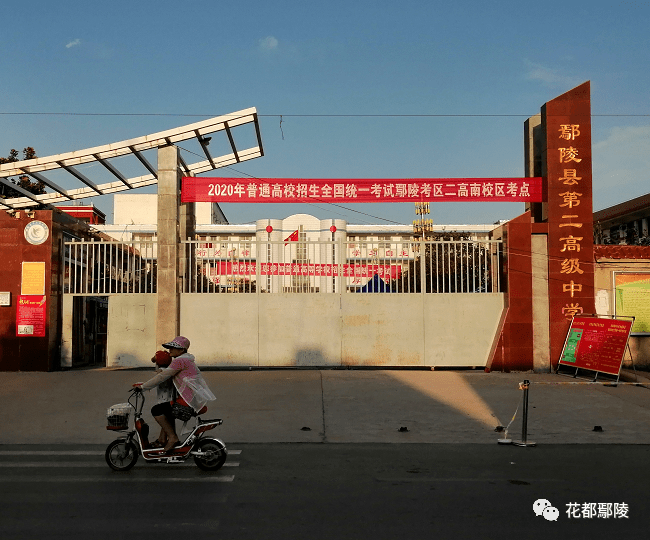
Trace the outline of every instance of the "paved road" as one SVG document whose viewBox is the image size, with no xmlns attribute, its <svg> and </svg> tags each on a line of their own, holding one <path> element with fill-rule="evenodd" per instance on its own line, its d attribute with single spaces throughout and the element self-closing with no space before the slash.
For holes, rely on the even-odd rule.
<svg viewBox="0 0 650 540">
<path fill-rule="evenodd" d="M 479 444 L 306 444 L 240 444 L 233 447 L 226 466 L 217 473 L 203 473 L 190 464 L 179 466 L 146 465 L 141 459 L 129 473 L 115 473 L 104 464 L 103 445 L 56 446 L 28 445 L 0 445 L 0 536 L 3 540 L 35 538 L 108 539 L 135 537 L 159 540 L 177 534 L 235 539 L 419 539 L 486 538 L 567 539 L 617 537 L 644 538 L 650 526 L 650 445 L 543 445 L 533 448 Z M 628 516 L 586 517 L 584 503 L 602 503 L 601 513 L 625 503 Z M 537 499 L 547 499 L 560 511 L 556 523 L 534 514 L 533 505 Z M 567 517 L 568 504 L 578 502 L 580 517 Z"/>
</svg>

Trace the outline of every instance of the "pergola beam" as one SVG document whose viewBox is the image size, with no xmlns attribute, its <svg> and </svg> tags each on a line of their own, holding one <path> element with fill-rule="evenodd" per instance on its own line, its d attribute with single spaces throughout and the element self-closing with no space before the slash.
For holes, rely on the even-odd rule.
<svg viewBox="0 0 650 540">
<path fill-rule="evenodd" d="M 130 146 L 131 151 L 135 156 L 152 175 L 157 178 L 157 171 L 142 154 L 142 153 L 137 150 L 132 146 Z"/>
<path fill-rule="evenodd" d="M 239 163 L 240 161 L 234 139 L 232 135 L 231 130 L 228 124 L 228 122 L 224 122 L 225 129 L 232 149 L 236 159 L 236 162 Z"/>
<path fill-rule="evenodd" d="M 61 162 L 58 163 L 62 168 L 75 177 L 80 181 L 89 187 L 93 190 L 100 195 L 104 194 L 97 188 L 99 187 L 91 181 L 84 175 L 75 169 L 71 166 L 68 166 Z"/>
<path fill-rule="evenodd" d="M 95 155 L 97 161 L 101 164 L 110 172 L 128 187 L 132 189 L 132 186 L 127 179 L 123 176 L 121 172 L 114 167 L 107 161 L 101 158 L 97 155 Z"/>
<path fill-rule="evenodd" d="M 38 204 L 52 204 L 72 199 L 78 199 L 156 184 L 158 180 L 158 171 L 143 155 L 144 151 L 171 145 L 177 145 L 183 141 L 196 139 L 208 160 L 188 163 L 179 155 L 180 166 L 185 176 L 190 176 L 218 168 L 264 156 L 257 112 L 254 107 L 229 114 L 212 118 L 177 128 L 137 138 L 78 151 L 69 152 L 41 158 L 8 163 L 0 165 L 0 182 L 14 190 L 22 196 L 2 200 L 1 205 L 10 209 L 28 207 Z M 133 154 L 150 174 L 144 176 L 128 178 L 108 160 Z M 92 181 L 74 167 L 74 166 L 98 162 L 120 181 L 101 185 Z M 7 179 L 12 176 L 17 176 L 25 173 L 43 182 L 53 192 L 35 195 L 19 188 Z M 237 149 L 231 129 L 247 124 L 253 124 L 258 146 L 244 149 Z M 57 169 L 64 169 L 76 180 L 85 185 L 81 188 L 64 189 L 39 173 Z M 225 131 L 233 153 L 214 157 L 209 151 L 207 147 L 210 134 Z"/>
<path fill-rule="evenodd" d="M 207 138 L 201 135 L 198 130 L 195 130 L 196 136 L 197 139 L 204 153 L 208 160 L 209 161 L 214 165 L 214 162 L 212 157 L 207 147 L 209 143 L 210 138 Z"/>
<path fill-rule="evenodd" d="M 52 181 L 48 179 L 39 173 L 31 172 L 25 169 L 23 170 L 26 174 L 43 183 L 55 191 L 59 193 L 68 199 L 71 198 L 67 195 L 67 191 L 62 188 Z"/>
<path fill-rule="evenodd" d="M 27 191 L 6 179 L 7 178 L 0 178 L 0 183 L 1 183 L 20 193 L 26 198 L 29 199 L 38 205 L 42 204 L 36 197 L 33 193 Z M 3 203 L 5 206 L 9 206 L 13 208 L 13 206 L 5 203 L 13 199 L 3 199 Z"/>
</svg>

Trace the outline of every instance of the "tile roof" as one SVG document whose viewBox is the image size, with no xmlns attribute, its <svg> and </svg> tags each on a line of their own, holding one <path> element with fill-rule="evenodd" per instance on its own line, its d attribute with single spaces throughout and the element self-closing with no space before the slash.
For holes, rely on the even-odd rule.
<svg viewBox="0 0 650 540">
<path fill-rule="evenodd" d="M 617 259 L 650 259 L 650 246 L 624 245 L 594 245 L 594 256 L 595 260 L 606 258 Z"/>
</svg>

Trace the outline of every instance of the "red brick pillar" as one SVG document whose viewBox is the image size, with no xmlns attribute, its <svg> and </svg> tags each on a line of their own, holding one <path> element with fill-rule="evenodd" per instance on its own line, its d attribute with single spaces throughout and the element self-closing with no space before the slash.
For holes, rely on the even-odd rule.
<svg viewBox="0 0 650 540">
<path fill-rule="evenodd" d="M 549 330 L 551 364 L 556 367 L 567 334 L 571 318 L 575 314 L 595 314 L 594 289 L 592 180 L 590 84 L 586 82 L 545 104 L 542 109 L 542 129 L 545 140 L 542 158 L 542 171 L 547 189 L 547 205 L 549 272 Z"/>
</svg>

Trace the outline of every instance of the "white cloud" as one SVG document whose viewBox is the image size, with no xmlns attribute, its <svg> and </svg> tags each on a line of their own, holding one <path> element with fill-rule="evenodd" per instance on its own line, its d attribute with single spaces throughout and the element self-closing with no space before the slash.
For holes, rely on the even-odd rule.
<svg viewBox="0 0 650 540">
<path fill-rule="evenodd" d="M 78 38 L 66 44 L 66 48 L 71 48 L 77 46 L 78 46 L 81 44 L 81 40 Z"/>
<path fill-rule="evenodd" d="M 602 208 L 649 192 L 648 183 L 650 179 L 650 126 L 628 126 L 612 128 L 606 139 L 593 143 L 592 149 L 593 155 L 594 202 L 594 208 Z"/>
<path fill-rule="evenodd" d="M 279 44 L 278 40 L 272 36 L 267 36 L 266 38 L 260 39 L 258 43 L 261 50 L 268 51 L 276 50 L 278 48 Z"/>
<path fill-rule="evenodd" d="M 584 82 L 584 80 L 574 77 L 562 74 L 558 70 L 550 68 L 541 64 L 534 63 L 527 60 L 525 62 L 527 70 L 526 79 L 539 81 L 550 87 L 559 87 L 572 88 Z"/>
<path fill-rule="evenodd" d="M 627 126 L 625 127 L 615 127 L 611 129 L 608 138 L 593 145 L 594 152 L 603 150 L 616 155 L 617 159 L 626 160 L 630 158 L 641 159 L 647 162 L 650 158 L 650 126 Z"/>
</svg>

